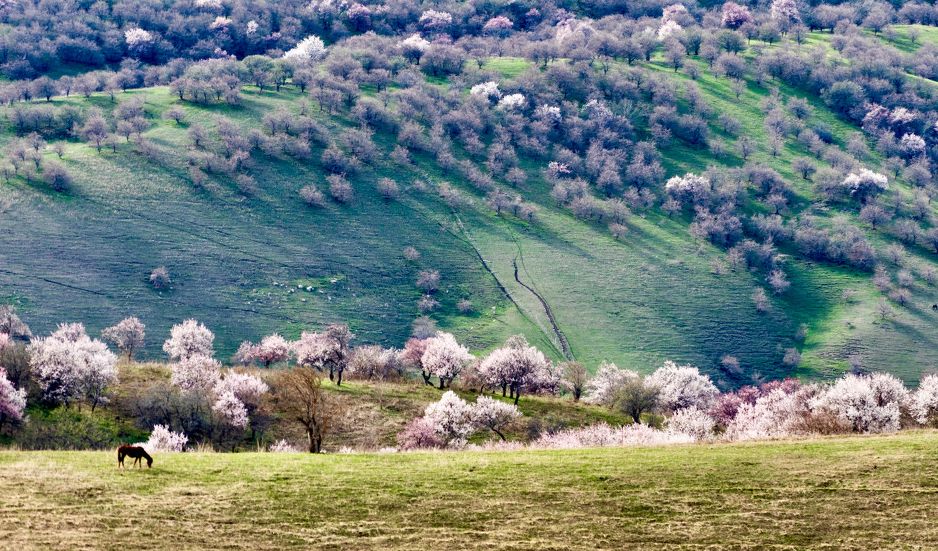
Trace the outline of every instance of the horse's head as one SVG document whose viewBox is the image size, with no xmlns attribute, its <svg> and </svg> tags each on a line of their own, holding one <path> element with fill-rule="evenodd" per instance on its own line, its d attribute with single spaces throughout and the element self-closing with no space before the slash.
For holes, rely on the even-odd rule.
<svg viewBox="0 0 938 551">
<path fill-rule="evenodd" d="M 152 468 L 153 458 L 148 456 L 146 460 L 147 460 L 147 464 L 148 468 Z"/>
</svg>

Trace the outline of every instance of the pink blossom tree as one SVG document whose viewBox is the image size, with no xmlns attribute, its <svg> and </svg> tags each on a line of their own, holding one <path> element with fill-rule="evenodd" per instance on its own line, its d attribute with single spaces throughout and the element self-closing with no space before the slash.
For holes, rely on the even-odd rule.
<svg viewBox="0 0 938 551">
<path fill-rule="evenodd" d="M 308 332 L 303 332 L 299 340 L 293 346 L 297 362 L 300 366 L 314 368 L 320 371 L 328 370 L 330 379 L 341 387 L 343 373 L 348 365 L 351 352 L 349 344 L 354 336 L 349 330 L 348 326 L 343 324 L 334 324 L 327 327 L 325 331 L 320 333 Z"/>
<path fill-rule="evenodd" d="M 26 393 L 25 389 L 16 389 L 12 382 L 7 377 L 6 370 L 0 366 L 0 429 L 8 422 L 17 422 L 22 420 L 26 404 Z"/>
<path fill-rule="evenodd" d="M 101 335 L 104 340 L 113 344 L 122 352 L 126 354 L 128 359 L 132 360 L 134 352 L 143 346 L 145 334 L 145 326 L 137 317 L 128 317 L 113 326 L 107 328 L 102 331 Z"/>
<path fill-rule="evenodd" d="M 236 397 L 231 391 L 226 391 L 218 395 L 211 409 L 227 424 L 233 427 L 242 429 L 248 427 L 249 418 L 247 409 L 243 402 Z"/>
<path fill-rule="evenodd" d="M 748 7 L 730 1 L 723 4 L 722 11 L 722 17 L 721 21 L 723 26 L 732 29 L 736 29 L 747 23 L 751 23 L 753 19 Z"/>
<path fill-rule="evenodd" d="M 431 420 L 422 416 L 412 420 L 397 437 L 398 446 L 403 450 L 430 449 L 441 448 L 445 447 L 446 443 L 437 431 L 435 426 Z"/>
<path fill-rule="evenodd" d="M 408 366 L 420 372 L 426 385 L 433 386 L 431 379 L 432 375 L 424 365 L 422 360 L 430 338 L 410 338 L 405 344 L 404 348 L 401 353 L 401 360 Z"/>
<path fill-rule="evenodd" d="M 507 388 L 510 397 L 514 398 L 516 405 L 523 390 L 537 391 L 550 376 L 550 363 L 542 353 L 534 347 L 529 345 L 525 338 L 519 334 L 508 339 L 505 346 L 494 351 L 480 364 L 480 370 L 487 383 L 497 387 L 501 387 L 503 396 Z"/>
<path fill-rule="evenodd" d="M 242 343 L 236 355 L 236 359 L 243 363 L 250 363 L 256 361 L 262 364 L 265 368 L 269 368 L 272 364 L 289 359 L 293 348 L 290 343 L 279 334 L 273 334 L 264 337 L 259 343 L 255 345 L 249 342 Z"/>
</svg>

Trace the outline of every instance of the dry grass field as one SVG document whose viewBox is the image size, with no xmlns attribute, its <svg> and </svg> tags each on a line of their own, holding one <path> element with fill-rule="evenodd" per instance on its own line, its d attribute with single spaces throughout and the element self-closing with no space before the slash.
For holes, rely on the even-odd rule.
<svg viewBox="0 0 938 551">
<path fill-rule="evenodd" d="M 938 454 L 938 431 L 875 437 L 853 437 L 772 443 L 504 453 L 488 452 L 330 455 L 189 453 L 157 456 L 152 470 L 118 472 L 113 452 L 0 452 L 0 547 L 7 549 L 138 549 L 177 548 L 273 549 L 291 547 L 326 549 L 636 549 L 661 548 L 836 549 L 935 548 L 938 544 Z"/>
</svg>

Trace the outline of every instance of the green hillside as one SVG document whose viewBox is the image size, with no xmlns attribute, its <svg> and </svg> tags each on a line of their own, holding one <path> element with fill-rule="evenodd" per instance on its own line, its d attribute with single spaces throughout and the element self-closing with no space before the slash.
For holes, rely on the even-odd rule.
<svg viewBox="0 0 938 551">
<path fill-rule="evenodd" d="M 858 437 L 758 444 L 595 449 L 540 452 L 474 452 L 330 455 L 234 453 L 157 454 L 152 470 L 119 472 L 112 452 L 0 452 L 0 532 L 6 545 L 19 548 L 113 548 L 131 541 L 141 549 L 160 548 L 170 532 L 178 546 L 242 549 L 322 548 L 433 549 L 456 544 L 465 549 L 604 549 L 701 546 L 725 548 L 881 548 L 936 545 L 934 483 L 938 469 L 933 452 L 938 436 L 931 431 L 862 438 Z"/>
<path fill-rule="evenodd" d="M 251 172 L 259 191 L 246 197 L 229 177 L 212 175 L 204 189 L 194 188 L 187 174 L 188 128 L 197 123 L 213 132 L 215 116 L 227 116 L 245 131 L 263 128 L 264 115 L 284 109 L 297 115 L 304 107 L 333 133 L 356 124 L 344 115 L 328 115 L 292 86 L 261 91 L 248 86 L 238 107 L 181 102 L 165 86 L 117 93 L 117 103 L 142 96 L 151 127 L 142 134 L 157 150 L 149 159 L 124 142 L 100 151 L 79 140 L 65 140 L 62 160 L 76 180 L 70 195 L 54 193 L 46 185 L 16 177 L 0 184 L 0 302 L 13 303 L 38 334 L 63 321 L 82 321 L 95 332 L 131 314 L 147 323 L 147 355 L 156 358 L 171 324 L 195 316 L 215 331 L 223 356 L 232 353 L 240 341 L 276 331 L 290 337 L 333 320 L 349 323 L 358 341 L 400 346 L 408 336 L 421 293 L 414 283 L 421 269 L 441 271 L 440 306 L 431 316 L 479 353 L 518 332 L 559 360 L 564 354 L 562 339 L 569 343 L 569 353 L 593 369 L 603 360 L 647 372 L 669 359 L 697 365 L 728 386 L 782 376 L 829 377 L 846 370 L 851 359 L 870 369 L 890 371 L 911 382 L 938 362 L 938 326 L 931 305 L 938 302 L 938 290 L 919 278 L 911 289 L 913 299 L 887 319 L 876 313 L 880 298 L 869 273 L 806 259 L 783 249 L 792 288 L 759 314 L 751 297 L 765 276 L 742 269 L 724 271 L 726 252 L 688 233 L 689 215 L 668 217 L 657 208 L 632 215 L 626 235 L 615 240 L 604 224 L 579 220 L 552 200 L 540 164 L 521 159 L 530 177 L 518 192 L 539 209 L 533 222 L 493 213 L 480 194 L 455 172 L 441 169 L 431 157 L 417 155 L 413 166 L 403 166 L 389 159 L 395 136 L 380 131 L 375 136 L 382 160 L 351 179 L 356 199 L 349 204 L 310 208 L 299 199 L 298 190 L 311 182 L 326 191 L 320 146 L 314 146 L 308 161 L 253 154 Z M 855 212 L 812 206 L 813 187 L 791 169 L 792 158 L 811 154 L 792 139 L 772 156 L 761 105 L 778 86 L 780 101 L 804 96 L 811 104 L 810 123 L 827 125 L 842 148 L 856 128 L 840 119 L 819 98 L 769 80 L 760 85 L 750 74 L 740 97 L 700 59 L 693 58 L 700 71 L 695 83 L 713 113 L 731 112 L 756 148 L 750 159 L 771 166 L 795 187 L 794 214 L 812 214 L 832 224 L 841 216 L 857 223 Z M 742 166 L 731 137 L 710 120 L 711 133 L 728 146 L 724 157 L 675 141 L 661 149 L 668 176 L 719 166 Z M 541 69 L 520 58 L 493 58 L 483 67 L 507 81 Z M 673 71 L 659 54 L 640 69 L 673 82 L 681 95 L 691 80 L 687 70 Z M 88 97 L 53 98 L 53 106 L 97 107 L 108 113 L 117 105 L 105 93 Z M 917 275 L 936 262 L 924 246 L 909 248 L 908 269 Z M 432 189 L 445 180 L 460 190 L 466 202 L 454 211 Z M 166 265 L 174 279 L 170 291 L 155 291 L 147 282 L 151 269 Z M 375 187 L 381 177 L 392 177 L 403 189 L 399 201 L 385 201 Z M 723 373 L 719 367 L 725 354 L 738 358 L 743 373 Z M 781 362 L 787 348 L 799 348 L 802 362 L 796 369 Z M 160 117 L 172 105 L 186 110 L 182 125 Z M 868 239 L 879 248 L 895 239 L 868 230 Z M 0 134 L 0 146 L 14 139 L 14 127 L 7 121 Z M 422 254 L 417 261 L 405 260 L 402 250 L 411 245 Z M 472 300 L 474 312 L 461 314 L 456 305 L 462 299 Z M 904 196 L 912 189 L 900 180 L 890 183 Z M 866 164 L 878 168 L 884 161 L 873 151 Z M 810 39 L 823 44 L 828 35 L 813 32 Z M 615 61 L 613 70 L 628 70 L 624 61 Z M 808 330 L 803 341 L 796 337 L 803 323 Z M 415 179 L 431 183 L 427 190 L 413 184 Z M 442 89 L 454 85 L 444 79 L 435 79 Z"/>
</svg>

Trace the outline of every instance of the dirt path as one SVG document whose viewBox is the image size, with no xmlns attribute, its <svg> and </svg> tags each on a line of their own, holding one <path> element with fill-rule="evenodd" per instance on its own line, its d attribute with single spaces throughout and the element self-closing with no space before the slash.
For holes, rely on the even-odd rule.
<svg viewBox="0 0 938 551">
<path fill-rule="evenodd" d="M 551 307 L 541 294 L 532 287 L 523 282 L 519 276 L 517 257 L 512 260 L 515 281 L 534 295 L 541 304 L 549 320 L 552 329 L 560 344 L 562 353 L 567 360 L 573 360 L 574 358 L 568 342 L 565 335 L 562 331 L 557 323 Z"/>
</svg>

